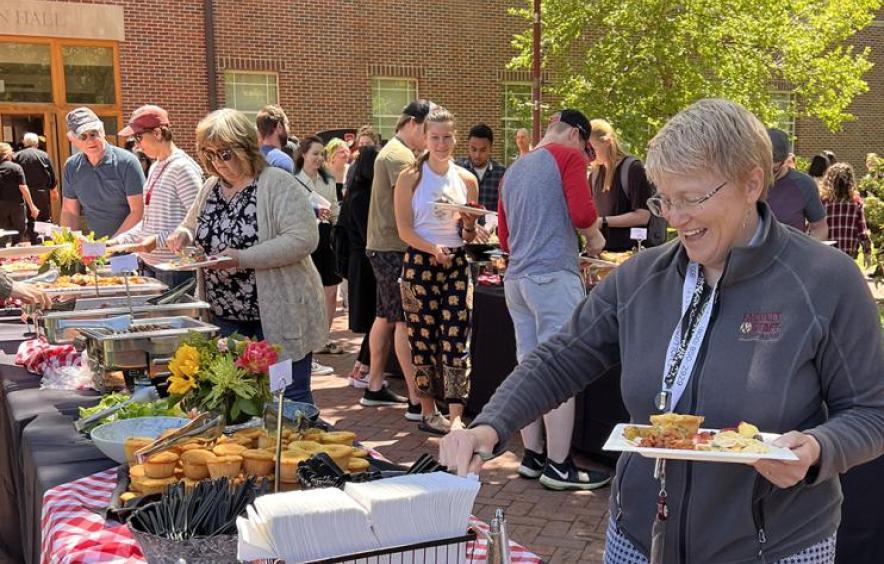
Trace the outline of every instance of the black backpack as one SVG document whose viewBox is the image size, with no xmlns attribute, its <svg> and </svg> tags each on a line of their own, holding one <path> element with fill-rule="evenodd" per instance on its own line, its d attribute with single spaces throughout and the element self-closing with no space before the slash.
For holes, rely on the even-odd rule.
<svg viewBox="0 0 884 564">
<path fill-rule="evenodd" d="M 663 218 L 650 213 L 650 219 L 647 225 L 647 238 L 643 243 L 643 247 L 651 247 L 660 245 L 666 242 L 667 229 L 668 225 L 667 221 Z M 628 199 L 630 199 L 630 195 L 628 191 L 628 182 L 629 170 L 633 162 L 638 160 L 632 156 L 627 156 L 623 161 L 620 168 L 620 181 L 622 190 Z"/>
</svg>

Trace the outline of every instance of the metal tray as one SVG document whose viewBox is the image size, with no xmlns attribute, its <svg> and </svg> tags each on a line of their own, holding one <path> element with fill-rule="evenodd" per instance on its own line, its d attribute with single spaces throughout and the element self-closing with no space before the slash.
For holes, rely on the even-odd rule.
<svg viewBox="0 0 884 564">
<path fill-rule="evenodd" d="M 42 287 L 41 289 L 46 293 L 53 296 L 59 295 L 83 297 L 126 296 L 127 291 L 125 283 L 122 285 L 115 285 L 99 286 L 96 291 L 95 285 L 68 287 Z M 156 295 L 168 289 L 167 285 L 155 279 L 143 277 L 138 277 L 148 280 L 140 284 L 131 284 L 128 286 L 130 294 L 147 294 Z"/>
<path fill-rule="evenodd" d="M 64 344 L 72 342 L 81 331 L 77 326 L 77 321 L 101 319 L 129 314 L 130 310 L 125 297 L 113 297 L 109 298 L 82 298 L 77 300 L 75 311 L 48 312 L 37 319 L 40 330 L 51 344 Z M 210 304 L 186 295 L 177 303 L 158 305 L 144 303 L 150 295 L 133 296 L 131 312 L 137 320 L 179 316 L 194 318 L 202 318 L 204 313 L 209 312 Z"/>
<path fill-rule="evenodd" d="M 117 369 L 131 367 L 143 367 L 166 361 L 171 358 L 181 342 L 189 332 L 194 331 L 213 336 L 218 332 L 218 327 L 202 321 L 183 316 L 172 316 L 140 320 L 132 325 L 155 324 L 168 325 L 170 328 L 138 332 L 110 333 L 101 330 L 85 328 L 80 330 L 79 343 L 84 339 L 89 356 L 106 369 Z"/>
</svg>

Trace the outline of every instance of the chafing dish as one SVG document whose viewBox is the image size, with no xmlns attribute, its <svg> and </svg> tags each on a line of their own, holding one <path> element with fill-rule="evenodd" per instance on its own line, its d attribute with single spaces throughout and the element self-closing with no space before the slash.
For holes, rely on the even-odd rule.
<svg viewBox="0 0 884 564">
<path fill-rule="evenodd" d="M 127 387 L 133 387 L 137 375 L 162 376 L 166 366 L 171 359 L 179 345 L 189 332 L 197 331 L 213 337 L 218 331 L 217 327 L 202 321 L 183 316 L 172 316 L 136 320 L 126 329 L 116 331 L 98 328 L 82 328 L 73 345 L 80 350 L 85 350 L 89 367 L 93 371 L 96 390 L 103 392 L 115 387 L 113 383 L 119 384 L 119 377 L 113 379 L 114 373 L 121 372 Z"/>
<path fill-rule="evenodd" d="M 177 303 L 154 305 L 147 303 L 150 295 L 133 295 L 131 312 L 125 296 L 101 298 L 77 298 L 73 311 L 49 311 L 37 318 L 39 329 L 51 344 L 61 344 L 71 342 L 79 332 L 81 322 L 129 314 L 133 315 L 136 320 L 169 317 L 179 317 L 204 318 L 210 307 L 208 303 L 187 295 L 180 298 Z"/>
<path fill-rule="evenodd" d="M 127 286 L 124 284 L 96 286 L 92 284 L 88 284 L 83 286 L 65 286 L 61 287 L 51 286 L 41 286 L 41 289 L 46 293 L 52 296 L 62 295 L 66 296 L 91 297 L 127 296 Z M 128 293 L 132 295 L 139 294 L 156 295 L 168 289 L 167 285 L 155 279 L 143 277 L 139 277 L 143 282 L 138 284 L 130 283 L 128 286 Z"/>
</svg>

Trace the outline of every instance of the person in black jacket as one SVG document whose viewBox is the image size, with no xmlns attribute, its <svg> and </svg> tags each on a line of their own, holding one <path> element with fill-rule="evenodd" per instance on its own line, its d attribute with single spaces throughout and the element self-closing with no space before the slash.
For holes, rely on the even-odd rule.
<svg viewBox="0 0 884 564">
<path fill-rule="evenodd" d="M 342 202 L 339 219 L 339 224 L 349 241 L 349 255 L 346 272 L 348 283 L 349 317 L 349 329 L 355 333 L 365 333 L 358 357 L 350 376 L 350 384 L 358 389 L 367 387 L 370 359 L 368 334 L 374 321 L 376 309 L 376 282 L 372 268 L 366 254 L 366 241 L 371 188 L 374 175 L 374 163 L 378 153 L 374 146 L 365 146 L 360 151 L 359 155 L 353 165 L 353 179 Z"/>
<path fill-rule="evenodd" d="M 27 185 L 34 203 L 39 210 L 39 215 L 35 219 L 27 213 L 27 238 L 35 242 L 34 221 L 51 222 L 51 202 L 58 199 L 56 175 L 49 156 L 45 151 L 39 149 L 39 138 L 36 133 L 28 132 L 23 135 L 22 143 L 25 147 L 14 155 L 13 162 L 21 166 L 24 172 Z"/>
</svg>

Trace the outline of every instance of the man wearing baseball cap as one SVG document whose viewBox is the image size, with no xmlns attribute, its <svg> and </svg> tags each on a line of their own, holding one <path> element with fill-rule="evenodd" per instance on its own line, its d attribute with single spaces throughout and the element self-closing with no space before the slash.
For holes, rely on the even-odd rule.
<svg viewBox="0 0 884 564">
<path fill-rule="evenodd" d="M 80 217 L 81 211 L 85 216 L 88 229 L 94 232 L 97 237 L 111 237 L 130 229 L 141 221 L 143 211 L 142 194 L 144 175 L 138 160 L 133 154 L 106 141 L 103 123 L 92 110 L 86 107 L 73 109 L 66 117 L 67 135 L 77 152 L 66 161 L 63 172 L 61 225 L 75 230 L 80 228 Z"/>
<path fill-rule="evenodd" d="M 114 243 L 138 243 L 145 251 L 138 256 L 143 261 L 143 275 L 154 277 L 172 286 L 182 283 L 192 276 L 188 273 L 159 271 L 154 269 L 153 265 L 173 259 L 176 255 L 165 247 L 166 238 L 180 225 L 195 199 L 203 181 L 202 171 L 199 165 L 173 142 L 173 135 L 168 114 L 163 108 L 155 105 L 145 105 L 133 111 L 127 126 L 117 134 L 121 137 L 134 137 L 136 146 L 150 158 L 155 161 L 149 170 L 144 190 L 144 212 L 142 221 L 131 229 L 115 237 Z"/>
<path fill-rule="evenodd" d="M 379 152 L 375 161 L 367 229 L 367 254 L 377 281 L 377 295 L 376 318 L 372 326 L 369 339 L 371 360 L 368 381 L 361 380 L 350 382 L 356 387 L 366 388 L 360 403 L 364 406 L 382 406 L 409 403 L 405 417 L 412 421 L 422 421 L 422 414 L 429 416 L 435 412 L 433 401 L 418 397 L 414 381 L 414 374 L 399 284 L 404 258 L 407 246 L 399 237 L 393 202 L 393 190 L 400 173 L 415 161 L 415 153 L 425 149 L 423 122 L 435 104 L 420 98 L 405 106 L 397 122 L 395 135 Z M 392 341 L 408 387 L 409 399 L 399 396 L 386 388 L 383 375 L 390 348 Z"/>
<path fill-rule="evenodd" d="M 822 203 L 816 183 L 810 176 L 787 165 L 794 157 L 788 134 L 781 129 L 769 128 L 768 133 L 772 144 L 774 183 L 768 191 L 767 202 L 777 220 L 819 240 L 825 240 L 828 235 L 828 228 L 825 208 Z"/>
<path fill-rule="evenodd" d="M 505 282 L 505 297 L 515 330 L 517 356 L 520 361 L 553 335 L 567 322 L 586 293 L 578 263 L 578 231 L 586 237 L 588 250 L 595 254 L 603 249 L 605 241 L 599 230 L 600 223 L 587 178 L 588 153 L 591 124 L 581 111 L 566 108 L 554 115 L 543 138 L 536 148 L 518 158 L 507 170 L 501 182 L 498 209 L 499 238 L 503 249 L 511 254 Z M 525 451 L 518 473 L 525 479 L 538 479 L 543 486 L 557 490 L 590 490 L 606 485 L 612 477 L 607 473 L 579 469 L 571 460 L 570 449 L 575 413 L 575 399 L 571 399 L 521 430 Z"/>
</svg>

